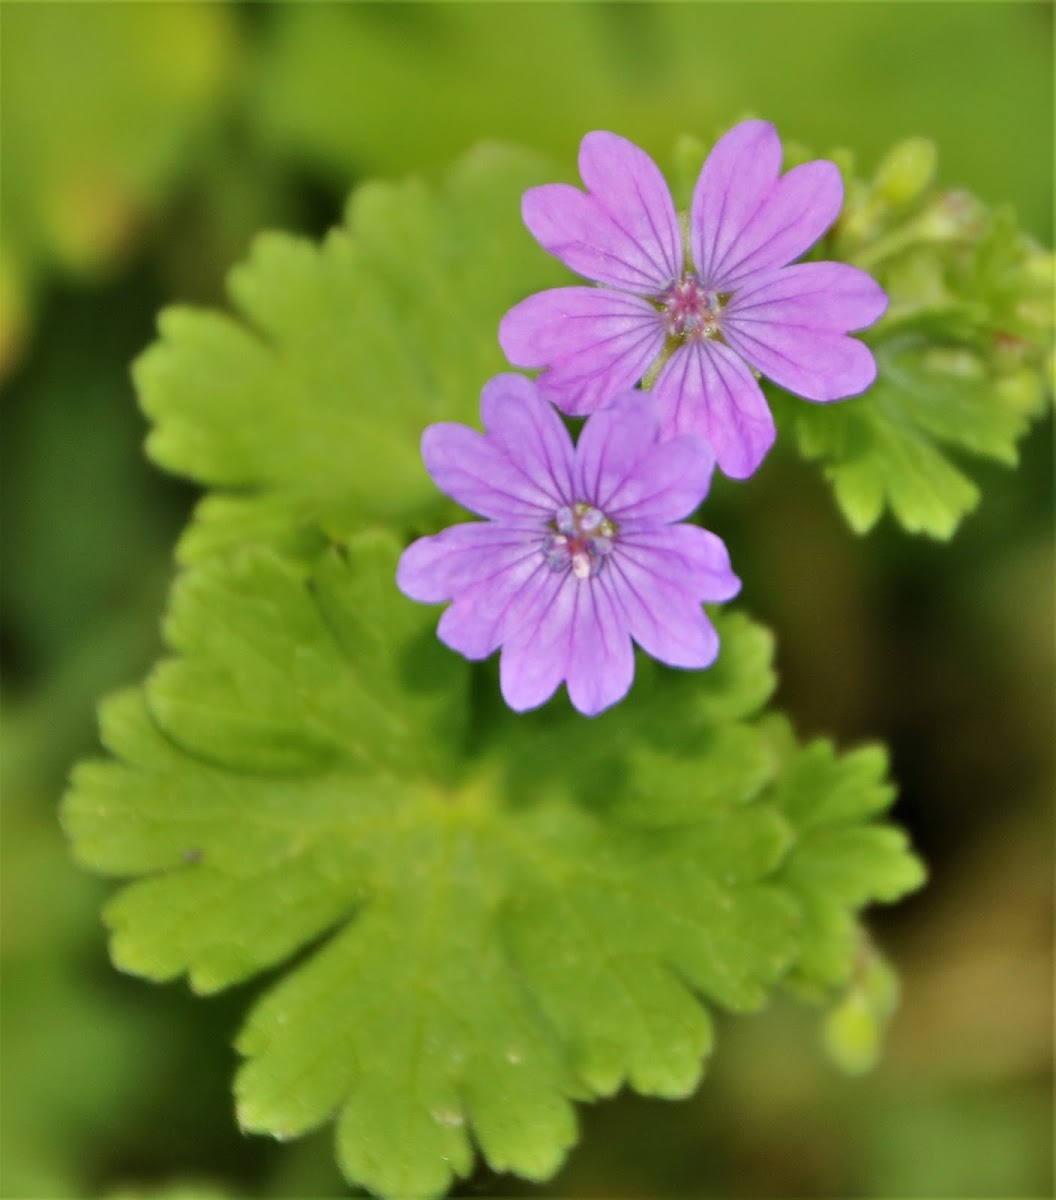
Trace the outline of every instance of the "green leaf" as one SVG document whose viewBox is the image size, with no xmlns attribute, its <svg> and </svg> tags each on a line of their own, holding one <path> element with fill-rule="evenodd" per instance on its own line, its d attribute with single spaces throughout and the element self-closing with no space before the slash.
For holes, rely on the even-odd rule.
<svg viewBox="0 0 1056 1200">
<path fill-rule="evenodd" d="M 243 1127 L 289 1139 L 336 1117 L 338 1157 L 348 1178 L 386 1196 L 438 1195 L 471 1169 L 475 1145 L 494 1169 L 543 1180 L 556 1170 L 577 1134 L 573 1101 L 611 1094 L 624 1083 L 652 1096 L 682 1096 L 696 1084 L 714 1035 L 706 1004 L 738 1011 L 757 1009 L 804 952 L 808 895 L 840 911 L 877 892 L 874 861 L 861 888 L 824 869 L 825 836 L 885 833 L 868 822 L 890 795 L 863 787 L 856 758 L 843 768 L 830 752 L 782 788 L 778 767 L 796 752 L 750 721 L 772 686 L 767 636 L 739 616 L 722 619 L 723 650 L 714 673 L 656 672 L 619 710 L 589 723 L 565 705 L 480 728 L 466 706 L 468 666 L 434 642 L 432 612 L 400 598 L 393 581 L 398 547 L 389 536 L 367 532 L 307 565 L 261 549 L 194 567 L 180 580 L 164 632 L 174 652 L 140 690 L 119 694 L 102 707 L 103 736 L 115 759 L 78 766 L 62 815 L 79 861 L 102 873 L 136 877 L 106 907 L 114 960 L 121 968 L 162 981 L 186 972 L 196 991 L 215 992 L 307 951 L 261 998 L 237 1040 L 245 1061 L 234 1086 Z M 816 783 L 825 821 L 807 801 Z"/>
<path fill-rule="evenodd" d="M 231 273 L 228 286 L 237 316 L 174 307 L 161 314 L 160 339 L 138 359 L 134 374 L 142 406 L 154 424 L 147 450 L 159 465 L 218 490 L 202 504 L 178 551 L 183 561 L 196 561 L 247 543 L 271 544 L 308 556 L 319 547 L 319 527 L 336 540 L 374 520 L 416 520 L 438 504 L 437 494 L 421 463 L 418 446 L 424 425 L 437 420 L 476 421 L 482 382 L 505 367 L 496 336 L 498 320 L 515 301 L 566 276 L 562 266 L 539 250 L 521 224 L 518 205 L 524 188 L 553 177 L 553 168 L 529 153 L 489 146 L 464 157 L 440 187 L 419 180 L 365 184 L 352 193 L 345 226 L 331 233 L 322 246 L 280 233 L 259 236 L 248 262 Z"/>
<path fill-rule="evenodd" d="M 906 531 L 948 539 L 979 500 L 978 487 L 948 456 L 946 449 L 961 450 L 1013 466 L 1017 460 L 1016 444 L 1030 426 L 1031 413 L 1023 411 L 1017 391 L 1002 390 L 975 357 L 963 351 L 942 351 L 918 340 L 902 345 L 893 340 L 877 347 L 879 379 L 866 395 L 831 406 L 797 406 L 795 417 L 800 449 L 807 458 L 822 460 L 842 510 L 856 533 L 868 532 L 888 507 Z"/>
<path fill-rule="evenodd" d="M 785 722 L 777 717 L 767 727 L 783 763 L 770 800 L 797 830 L 797 839 L 783 865 L 781 877 L 798 898 L 803 920 L 799 958 L 787 981 L 793 989 L 809 997 L 849 980 L 855 968 L 859 933 L 855 910 L 872 901 L 892 902 L 924 883 L 924 867 L 910 851 L 907 837 L 899 828 L 869 823 L 869 818 L 888 809 L 895 795 L 886 781 L 887 755 L 880 746 L 864 746 L 839 758 L 830 741 L 820 740 L 798 749 Z"/>
<path fill-rule="evenodd" d="M 892 149 L 870 184 L 851 179 L 847 205 L 836 229 L 815 254 L 845 260 L 871 271 L 888 291 L 891 306 L 882 321 L 865 335 L 877 354 L 878 380 L 865 395 L 831 405 L 806 405 L 777 393 L 775 406 L 780 422 L 793 425 L 803 456 L 821 462 L 841 508 L 855 532 L 868 532 L 888 508 L 906 531 L 947 539 L 979 501 L 979 490 L 959 461 L 969 455 L 1015 466 L 1018 442 L 1044 407 L 1046 358 L 1052 337 L 1052 258 L 1021 233 L 1007 211 L 990 212 L 972 196 L 927 187 L 935 163 L 931 144 L 915 138 Z"/>
<path fill-rule="evenodd" d="M 394 590 L 390 537 L 365 534 L 357 541 L 354 570 L 337 549 L 318 558 L 311 576 L 272 557 L 245 557 L 232 572 L 208 569 L 184 576 L 177 584 L 164 630 L 170 647 L 185 654 L 158 666 L 147 688 L 152 715 L 191 754 L 245 770 L 296 775 L 335 762 L 397 768 L 422 756 L 449 757 L 465 719 L 465 709 L 433 686 L 463 673 L 462 664 L 424 631 L 421 609 Z M 422 742 L 422 725 L 432 722 L 439 736 Z M 338 655 L 354 665 L 339 673 L 333 669 Z"/>
</svg>

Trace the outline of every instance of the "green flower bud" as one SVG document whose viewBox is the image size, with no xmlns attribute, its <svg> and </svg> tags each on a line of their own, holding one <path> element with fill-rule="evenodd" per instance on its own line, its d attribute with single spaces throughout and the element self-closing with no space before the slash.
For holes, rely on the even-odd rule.
<svg viewBox="0 0 1056 1200">
<path fill-rule="evenodd" d="M 913 137 L 896 144 L 887 154 L 879 165 L 875 178 L 875 187 L 878 194 L 891 205 L 902 205 L 918 198 L 931 183 L 934 175 L 937 155 L 934 143 L 924 138 Z"/>
<path fill-rule="evenodd" d="M 898 1003 L 899 989 L 897 977 L 889 965 L 878 955 L 869 959 L 860 977 L 827 1015 L 823 1023 L 822 1034 L 825 1048 L 835 1064 L 849 1074 L 861 1074 L 871 1069 L 878 1059 L 883 1035 Z"/>
<path fill-rule="evenodd" d="M 962 190 L 952 190 L 937 197 L 914 223 L 925 240 L 943 241 L 964 240 L 980 236 L 985 223 L 986 212 L 980 201 L 970 194 Z"/>
<path fill-rule="evenodd" d="M 995 390 L 1004 408 L 1026 416 L 1033 416 L 1039 413 L 1042 405 L 1044 388 L 1042 375 L 1039 371 L 1028 368 L 1021 368 L 995 381 Z"/>
</svg>

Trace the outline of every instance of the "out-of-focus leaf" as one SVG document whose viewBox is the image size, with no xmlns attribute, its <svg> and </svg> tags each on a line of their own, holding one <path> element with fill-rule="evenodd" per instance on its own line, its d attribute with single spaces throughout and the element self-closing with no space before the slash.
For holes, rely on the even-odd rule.
<svg viewBox="0 0 1056 1200">
<path fill-rule="evenodd" d="M 2 98 L 4 111 L 3 278 L 0 288 L 0 374 L 9 367 L 25 333 L 38 277 L 51 266 L 90 276 L 99 275 L 125 253 L 178 177 L 191 143 L 211 117 L 225 87 L 225 76 L 237 51 L 233 15 L 222 6 L 49 4 L 16 4 L 5 11 Z"/>
<path fill-rule="evenodd" d="M 748 114 L 777 120 L 784 135 L 820 142 L 849 138 L 872 161 L 896 138 L 917 130 L 936 139 L 954 176 L 992 200 L 1011 197 L 1024 204 L 1027 224 L 1042 229 L 1051 218 L 1051 124 L 1048 119 L 1051 71 L 1042 13 L 983 5 L 964 9 L 953 40 L 944 9 L 916 9 L 911 39 L 899 12 L 881 5 L 846 7 L 770 6 L 763 22 L 751 7 L 682 4 L 586 5 L 297 5 L 278 8 L 253 76 L 252 116 L 258 136 L 272 153 L 327 173 L 342 185 L 352 176 L 404 170 L 407 163 L 441 165 L 483 137 L 508 138 L 569 161 L 580 138 L 590 129 L 611 129 L 642 144 L 664 164 L 672 135 L 684 128 L 711 139 L 720 127 Z M 872 102 L 878 63 L 898 79 L 898 87 L 886 87 L 883 105 Z M 1003 103 L 995 106 L 978 83 L 984 75 Z M 818 95 L 841 97 L 840 105 L 818 105 Z M 1014 120 L 1018 137 L 1005 136 Z M 920 46 L 937 48 L 923 59 Z"/>
<path fill-rule="evenodd" d="M 21 707 L 9 701 L 4 705 L 3 770 L 0 779 L 3 837 L 0 841 L 0 896 L 3 998 L 0 1014 L 0 1086 L 5 1100 L 0 1109 L 0 1194 L 30 1200 L 86 1194 L 97 1147 L 140 1093 L 141 1073 L 157 1063 L 149 1021 L 124 997 L 111 994 L 95 913 L 100 897 L 98 884 L 77 871 L 66 855 L 49 793 L 41 788 L 40 742 L 55 734 L 54 709 Z"/>
<path fill-rule="evenodd" d="M 162 1184 L 125 1184 L 107 1193 L 103 1200 L 235 1200 L 237 1193 L 208 1180 L 178 1179 Z"/>
<path fill-rule="evenodd" d="M 0 502 L 6 515 L 0 553 L 0 599 L 7 636 L 16 650 L 5 679 L 12 686 L 51 677 L 53 672 L 68 670 L 78 655 L 91 654 L 93 642 L 101 666 L 102 644 L 136 636 L 143 629 L 152 638 L 169 571 L 169 547 L 188 506 L 176 490 L 143 461 L 140 445 L 145 429 L 128 376 L 128 361 L 148 334 L 150 293 L 132 284 L 87 296 L 65 296 L 51 307 L 56 321 L 40 334 L 35 362 L 10 385 L 4 397 L 3 437 L 0 441 Z M 100 688 L 114 683 L 104 666 Z M 100 324 L 101 303 L 110 319 Z"/>
</svg>

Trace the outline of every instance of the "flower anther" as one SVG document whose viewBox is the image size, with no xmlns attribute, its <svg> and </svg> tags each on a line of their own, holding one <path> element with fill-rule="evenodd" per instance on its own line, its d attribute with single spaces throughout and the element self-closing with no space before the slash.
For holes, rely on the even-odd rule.
<svg viewBox="0 0 1056 1200">
<path fill-rule="evenodd" d="M 563 505 L 556 513 L 552 523 L 553 531 L 544 543 L 544 556 L 551 571 L 564 571 L 570 568 L 575 577 L 582 580 L 598 573 L 613 548 L 616 526 L 598 509 L 587 503 L 580 501 L 572 505 Z"/>
<path fill-rule="evenodd" d="M 712 338 L 720 333 L 720 317 L 727 298 L 704 286 L 694 273 L 688 272 L 655 299 L 665 316 L 668 335 L 680 343 L 696 339 Z"/>
</svg>

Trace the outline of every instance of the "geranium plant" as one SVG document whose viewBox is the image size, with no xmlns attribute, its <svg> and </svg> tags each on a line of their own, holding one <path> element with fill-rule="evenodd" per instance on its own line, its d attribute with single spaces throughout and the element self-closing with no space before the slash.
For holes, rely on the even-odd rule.
<svg viewBox="0 0 1056 1200">
<path fill-rule="evenodd" d="M 886 813 L 895 797 L 882 748 L 802 740 L 771 706 L 773 641 L 737 588 L 737 545 L 711 531 L 705 499 L 714 465 L 744 488 L 772 445 L 819 462 L 851 527 L 864 533 L 887 508 L 906 531 L 950 537 L 978 494 L 951 451 L 1006 461 L 1043 402 L 1051 260 L 1004 216 L 932 183 L 918 142 L 895 149 L 872 179 L 796 150 L 784 176 L 774 127 L 749 120 L 707 147 L 687 138 L 678 153 L 697 179 L 680 214 L 658 166 L 621 136 L 595 131 L 582 141 L 582 189 L 553 183 L 554 167 L 518 150 L 486 146 L 455 165 L 443 185 L 364 183 L 351 195 L 346 222 L 320 245 L 267 233 L 229 280 L 235 315 L 173 307 L 134 370 L 155 463 L 208 489 L 176 551 L 180 566 L 164 626 L 169 653 L 142 685 L 105 700 L 100 723 L 110 757 L 78 766 L 63 808 L 77 860 L 126 882 L 105 908 L 115 965 L 158 982 L 183 976 L 202 994 L 273 972 L 237 1038 L 236 1111 L 244 1129 L 287 1139 L 334 1120 L 338 1161 L 348 1180 L 387 1197 L 441 1196 L 482 1156 L 493 1169 L 545 1180 L 577 1140 L 576 1105 L 629 1087 L 647 1095 L 683 1097 L 698 1085 L 714 1039 L 713 1011 L 752 1012 L 783 990 L 824 1008 L 836 1057 L 863 1067 L 893 1006 L 894 976 L 863 926 L 862 909 L 920 887 L 925 870 Z"/>
</svg>

